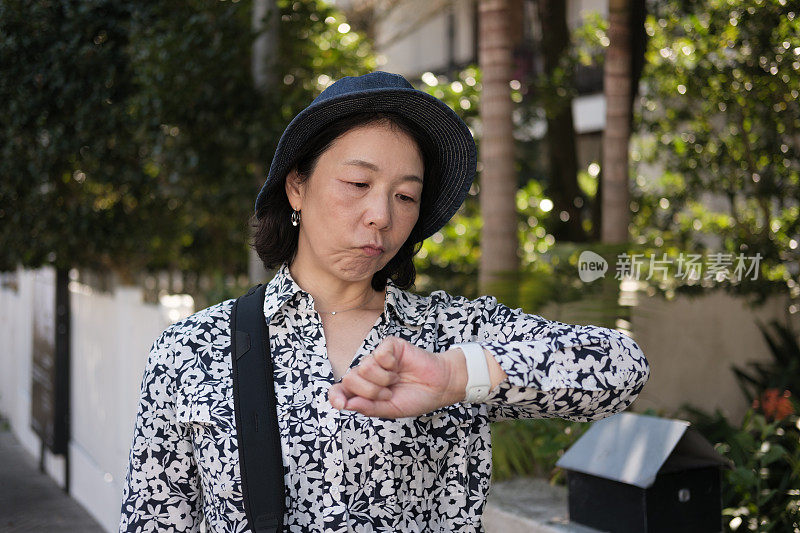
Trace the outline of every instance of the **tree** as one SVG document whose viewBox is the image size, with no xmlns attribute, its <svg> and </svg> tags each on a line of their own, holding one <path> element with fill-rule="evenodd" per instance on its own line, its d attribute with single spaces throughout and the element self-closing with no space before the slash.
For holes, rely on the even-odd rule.
<svg viewBox="0 0 800 533">
<path fill-rule="evenodd" d="M 137 270 L 166 268 L 209 273 L 243 273 L 247 267 L 247 223 L 260 185 L 253 184 L 254 160 L 268 164 L 283 127 L 335 77 L 362 73 L 375 67 L 369 46 L 361 36 L 350 31 L 339 12 L 315 0 L 279 2 L 281 18 L 276 82 L 265 93 L 255 89 L 250 69 L 251 47 L 256 34 L 251 27 L 251 3 L 196 1 L 175 4 L 110 2 L 102 0 L 36 1 L 0 0 L 0 61 L 4 74 L 0 82 L 0 149 L 3 156 L 0 165 L 0 268 L 36 267 L 49 262 L 61 268 L 84 267 L 111 269 L 130 281 Z"/>
<path fill-rule="evenodd" d="M 628 151 L 631 127 L 630 119 L 631 99 L 631 71 L 632 59 L 630 29 L 630 0 L 609 0 L 609 44 L 604 65 L 604 92 L 606 104 L 606 124 L 603 132 L 602 149 L 602 186 L 601 191 L 602 209 L 601 238 L 603 242 L 615 244 L 628 242 L 630 217 L 629 196 Z"/>
<path fill-rule="evenodd" d="M 553 199 L 555 212 L 562 216 L 553 233 L 556 239 L 576 242 L 585 241 L 588 236 L 582 225 L 584 208 L 588 203 L 578 184 L 578 170 L 575 133 L 572 109 L 575 63 L 570 61 L 570 35 L 566 19 L 566 3 L 562 0 L 540 0 L 538 6 L 542 29 L 542 57 L 544 65 L 543 77 L 552 81 L 548 91 L 542 93 L 538 99 L 544 106 L 547 125 L 547 154 L 549 165 L 549 182 L 548 191 Z"/>
<path fill-rule="evenodd" d="M 636 180 L 636 237 L 642 242 L 676 253 L 683 251 L 727 253 L 731 276 L 726 281 L 729 289 L 762 297 L 779 290 L 796 298 L 800 295 L 799 277 L 800 253 L 800 110 L 800 11 L 796 2 L 762 0 L 758 2 L 697 0 L 689 1 L 652 2 L 646 26 L 651 42 L 647 54 L 640 135 L 634 158 L 663 170 L 657 179 L 648 178 L 644 167 Z M 732 274 L 739 254 L 747 258 L 761 257 L 756 269 L 738 284 Z"/>
<path fill-rule="evenodd" d="M 278 70 L 276 64 L 279 33 L 280 12 L 276 0 L 253 0 L 251 20 L 256 37 L 252 46 L 251 70 L 255 88 L 261 93 L 267 93 L 278 81 Z M 248 253 L 248 276 L 250 284 L 254 285 L 265 279 L 267 273 L 255 249 L 251 248 Z M 254 162 L 255 170 L 254 174 L 256 187 L 262 185 L 265 173 L 265 165 Z"/>
<path fill-rule="evenodd" d="M 149 266 L 200 272 L 220 271 L 229 274 L 246 272 L 245 227 L 257 186 L 253 182 L 251 164 L 258 156 L 259 147 L 267 144 L 277 123 L 276 113 L 270 111 L 270 97 L 254 88 L 250 69 L 252 45 L 255 35 L 251 29 L 249 4 L 185 2 L 177 4 L 137 4 L 130 21 L 131 33 L 130 54 L 136 89 L 131 106 L 142 128 L 138 133 L 143 171 L 153 180 L 162 183 L 173 207 L 166 215 L 178 223 L 180 240 L 169 239 L 169 253 L 162 262 Z"/>
<path fill-rule="evenodd" d="M 195 2 L 177 5 L 157 3 L 141 10 L 135 22 L 137 71 L 143 90 L 138 93 L 142 115 L 153 122 L 148 142 L 153 148 L 150 167 L 160 175 L 175 176 L 186 240 L 178 255 L 180 269 L 200 271 L 212 266 L 227 273 L 247 272 L 247 223 L 279 138 L 289 121 L 334 79 L 346 75 L 359 75 L 375 67 L 369 44 L 359 35 L 351 31 L 341 13 L 317 0 L 293 1 L 279 0 L 280 21 L 277 42 L 268 88 L 252 77 L 253 45 L 263 34 L 253 30 L 252 3 Z M 261 180 L 252 179 L 255 173 L 261 173 Z"/>
<path fill-rule="evenodd" d="M 511 80 L 511 42 L 509 28 L 509 8 L 507 0 L 479 0 L 479 63 L 482 75 L 482 91 L 480 111 L 482 127 L 480 160 L 481 174 L 480 202 L 483 220 L 479 282 L 482 291 L 486 291 L 488 284 L 498 280 L 500 273 L 517 271 L 518 265 L 516 228 L 517 222 L 515 198 L 517 183 L 514 167 L 514 141 L 512 133 L 512 104 L 509 84 Z"/>
<path fill-rule="evenodd" d="M 414 262 L 418 273 L 415 289 L 425 292 L 441 289 L 454 293 L 476 297 L 478 292 L 477 281 L 481 251 L 480 244 L 481 219 L 478 195 L 481 178 L 479 171 L 463 205 L 449 222 L 440 230 L 425 241 Z M 474 65 L 469 65 L 452 78 L 427 72 L 422 75 L 422 83 L 419 88 L 442 100 L 457 113 L 473 132 L 479 130 L 479 113 L 482 91 L 480 70 Z M 481 153 L 481 139 L 476 137 L 477 151 Z"/>
<path fill-rule="evenodd" d="M 161 183 L 141 172 L 137 143 L 132 139 L 138 126 L 129 110 L 135 87 L 128 53 L 130 5 L 111 1 L 26 2 L 7 0 L 0 3 L 0 67 L 4 75 L 0 79 L 0 175 L 0 243 L 0 269 L 14 269 L 19 262 L 30 267 L 49 262 L 60 269 L 78 265 L 115 269 L 124 274 L 145 264 L 160 248 L 153 242 L 176 231 L 174 220 L 163 220 L 157 213 L 169 212 L 167 198 L 162 193 Z"/>
</svg>

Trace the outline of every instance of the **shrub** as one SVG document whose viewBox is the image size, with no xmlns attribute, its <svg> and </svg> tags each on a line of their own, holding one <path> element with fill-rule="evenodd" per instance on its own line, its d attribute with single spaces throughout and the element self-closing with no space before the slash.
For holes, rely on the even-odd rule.
<svg viewBox="0 0 800 533">
<path fill-rule="evenodd" d="M 734 462 L 734 470 L 724 470 L 723 495 L 723 514 L 726 531 L 793 532 L 800 531 L 800 420 L 796 414 L 796 407 L 791 400 L 774 390 L 768 391 L 769 396 L 786 399 L 781 408 L 786 416 L 778 417 L 776 409 L 766 414 L 764 402 L 747 410 L 740 425 L 733 425 L 718 409 L 712 416 L 689 406 L 683 408 L 692 415 L 694 426 L 714 444 L 718 452 Z"/>
</svg>

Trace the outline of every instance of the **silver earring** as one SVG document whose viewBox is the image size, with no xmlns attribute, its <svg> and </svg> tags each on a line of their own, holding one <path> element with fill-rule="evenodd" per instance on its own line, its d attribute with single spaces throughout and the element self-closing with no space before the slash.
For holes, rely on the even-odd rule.
<svg viewBox="0 0 800 533">
<path fill-rule="evenodd" d="M 297 210 L 293 210 L 290 218 L 291 222 L 292 225 L 296 227 L 299 223 L 299 211 Z"/>
</svg>

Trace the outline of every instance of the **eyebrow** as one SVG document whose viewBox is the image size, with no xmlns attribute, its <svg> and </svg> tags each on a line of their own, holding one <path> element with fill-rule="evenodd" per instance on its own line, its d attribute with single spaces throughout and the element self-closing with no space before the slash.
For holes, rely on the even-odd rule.
<svg viewBox="0 0 800 533">
<path fill-rule="evenodd" d="M 358 159 L 349 159 L 342 164 L 363 167 L 373 171 L 379 171 L 379 167 L 373 163 L 366 161 Z M 412 174 L 401 177 L 401 181 L 415 181 L 421 184 L 424 182 L 419 176 Z"/>
</svg>

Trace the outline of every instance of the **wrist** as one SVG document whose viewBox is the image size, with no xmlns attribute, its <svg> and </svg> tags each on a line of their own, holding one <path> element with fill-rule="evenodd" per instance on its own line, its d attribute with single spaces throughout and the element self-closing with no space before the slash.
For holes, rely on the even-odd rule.
<svg viewBox="0 0 800 533">
<path fill-rule="evenodd" d="M 466 389 L 468 377 L 466 361 L 463 352 L 458 348 L 454 348 L 441 353 L 441 358 L 447 364 L 449 379 L 444 395 L 447 405 L 451 405 L 463 401 L 466 396 Z"/>
</svg>

